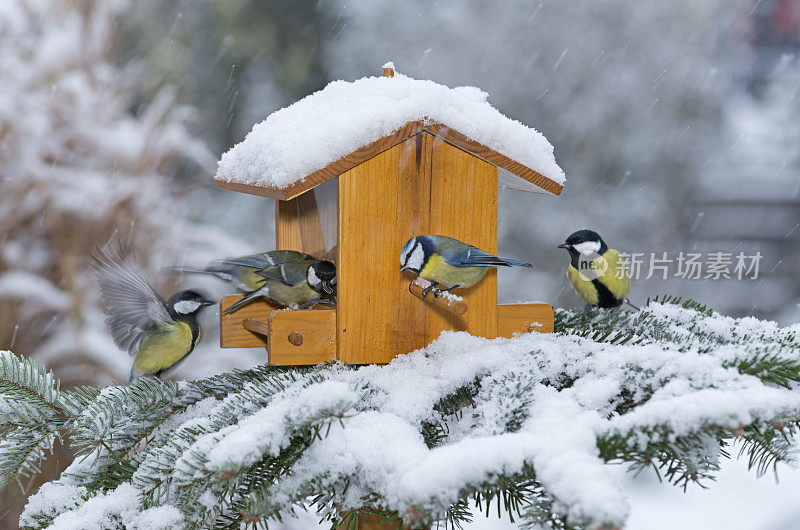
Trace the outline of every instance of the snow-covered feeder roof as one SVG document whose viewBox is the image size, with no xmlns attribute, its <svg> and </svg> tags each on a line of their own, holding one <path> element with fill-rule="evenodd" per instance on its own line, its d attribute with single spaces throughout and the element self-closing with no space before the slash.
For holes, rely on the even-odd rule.
<svg viewBox="0 0 800 530">
<path fill-rule="evenodd" d="M 499 168 L 498 181 L 501 187 L 559 195 L 565 181 L 565 174 L 555 161 L 553 147 L 540 132 L 502 114 L 487 102 L 488 94 L 475 87 L 449 87 L 427 80 L 418 80 L 396 73 L 393 77 L 367 77 L 351 82 L 339 80 L 275 113 L 254 127 L 244 140 L 222 155 L 215 178 L 217 185 L 221 188 L 287 200 L 303 193 L 422 131 L 427 132 Z"/>
</svg>

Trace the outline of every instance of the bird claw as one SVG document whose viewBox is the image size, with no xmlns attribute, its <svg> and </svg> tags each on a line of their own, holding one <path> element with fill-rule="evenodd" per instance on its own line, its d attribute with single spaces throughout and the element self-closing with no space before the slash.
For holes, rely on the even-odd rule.
<svg viewBox="0 0 800 530">
<path fill-rule="evenodd" d="M 297 309 L 314 309 L 317 305 L 322 304 L 332 305 L 335 306 L 336 302 L 335 297 L 334 299 L 322 298 L 323 299 L 318 299 L 307 302 L 298 306 L 297 305 Z"/>
<path fill-rule="evenodd" d="M 641 308 L 637 306 L 630 302 L 631 301 L 627 298 L 625 298 L 624 303 L 628 305 L 636 311 L 641 311 Z"/>
<path fill-rule="evenodd" d="M 438 289 L 436 289 L 437 284 L 436 284 L 432 282 L 431 284 L 426 287 L 422 290 L 422 298 L 424 302 L 426 300 L 426 296 L 429 292 L 433 290 L 434 292 L 433 297 L 436 298 Z"/>
</svg>

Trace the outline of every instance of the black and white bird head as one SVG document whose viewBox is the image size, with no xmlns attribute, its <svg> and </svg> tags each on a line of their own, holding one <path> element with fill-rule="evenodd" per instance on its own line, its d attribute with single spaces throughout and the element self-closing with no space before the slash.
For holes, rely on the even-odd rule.
<svg viewBox="0 0 800 530">
<path fill-rule="evenodd" d="M 172 315 L 177 316 L 195 315 L 203 308 L 214 304 L 215 302 L 207 298 L 198 292 L 191 290 L 183 290 L 172 295 L 167 302 L 167 307 Z"/>
<path fill-rule="evenodd" d="M 401 250 L 400 256 L 401 272 L 405 270 L 409 270 L 419 275 L 432 251 L 433 243 L 425 236 L 417 236 L 407 241 Z"/>
<path fill-rule="evenodd" d="M 336 268 L 334 263 L 326 260 L 320 260 L 315 262 L 308 268 L 307 275 L 307 280 L 312 289 L 320 293 L 333 294 L 336 284 Z"/>
<path fill-rule="evenodd" d="M 576 256 L 580 255 L 587 256 L 596 254 L 603 255 L 609 248 L 597 232 L 588 229 L 584 229 L 575 232 L 568 237 L 565 243 L 558 245 L 558 248 L 566 249 L 570 254 Z"/>
</svg>

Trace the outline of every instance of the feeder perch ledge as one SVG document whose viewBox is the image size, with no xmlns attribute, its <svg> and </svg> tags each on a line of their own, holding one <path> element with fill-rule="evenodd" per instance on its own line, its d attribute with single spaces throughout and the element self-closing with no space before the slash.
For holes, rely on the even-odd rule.
<svg viewBox="0 0 800 530">
<path fill-rule="evenodd" d="M 438 291 L 430 290 L 423 299 L 423 290 L 430 286 L 430 282 L 420 278 L 416 278 L 409 286 L 409 291 L 415 296 L 435 306 L 439 307 L 456 315 L 463 315 L 467 310 L 467 305 L 461 297 L 448 292 Z"/>
<path fill-rule="evenodd" d="M 242 327 L 251 332 L 267 337 L 270 335 L 271 326 L 267 323 L 257 320 L 257 319 L 247 317 L 242 322 Z M 287 341 L 294 346 L 301 346 L 303 343 L 303 335 L 297 331 L 293 331 L 287 335 Z"/>
<path fill-rule="evenodd" d="M 260 335 L 267 336 L 269 335 L 269 325 L 265 323 L 254 318 L 245 318 L 242 323 L 243 328 L 247 329 L 247 330 Z"/>
</svg>

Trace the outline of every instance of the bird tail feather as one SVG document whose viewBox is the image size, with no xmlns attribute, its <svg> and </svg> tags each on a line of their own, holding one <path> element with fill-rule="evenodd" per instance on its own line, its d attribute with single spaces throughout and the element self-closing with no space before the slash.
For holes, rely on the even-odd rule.
<svg viewBox="0 0 800 530">
<path fill-rule="evenodd" d="M 207 267 L 176 266 L 168 266 L 160 268 L 163 271 L 172 271 L 180 273 L 191 273 L 212 275 L 224 280 L 231 280 L 231 274 L 220 267 L 215 267 L 211 265 Z"/>
<path fill-rule="evenodd" d="M 524 262 L 518 260 L 502 258 L 486 258 L 484 259 L 471 259 L 469 264 L 476 266 L 516 266 L 523 267 L 532 268 L 532 264 Z"/>
<path fill-rule="evenodd" d="M 268 292 L 268 289 L 262 288 L 247 294 L 242 298 L 224 310 L 223 311 L 224 314 L 228 314 L 234 312 L 243 306 L 247 304 L 256 298 L 266 296 Z"/>
<path fill-rule="evenodd" d="M 504 258 L 499 258 L 499 260 L 504 262 L 508 266 L 515 266 L 522 267 L 531 268 L 534 266 L 530 263 L 512 259 Z"/>
</svg>

